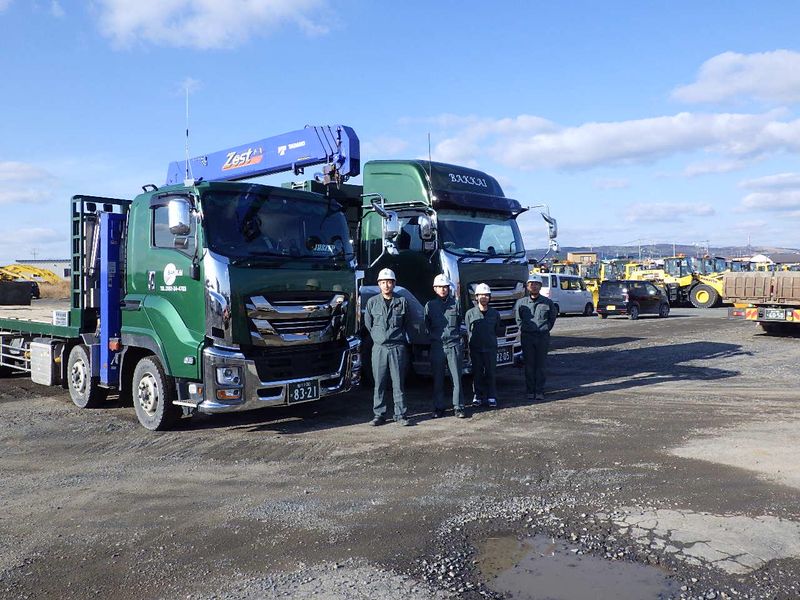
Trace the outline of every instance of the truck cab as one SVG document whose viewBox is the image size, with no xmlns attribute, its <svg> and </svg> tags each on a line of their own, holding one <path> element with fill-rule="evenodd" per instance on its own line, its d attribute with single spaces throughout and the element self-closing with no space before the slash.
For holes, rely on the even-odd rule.
<svg viewBox="0 0 800 600">
<path fill-rule="evenodd" d="M 364 269 L 361 304 L 377 292 L 377 273 L 386 266 L 397 273 L 397 292 L 406 296 L 420 326 L 414 333 L 412 340 L 412 361 L 415 372 L 426 374 L 430 371 L 429 344 L 421 327 L 424 304 L 434 297 L 432 282 L 436 274 L 443 273 L 453 284 L 452 292 L 460 305 L 462 315 L 475 304 L 474 289 L 480 283 L 487 283 L 492 289 L 491 305 L 500 312 L 506 332 L 498 341 L 500 364 L 511 364 L 514 354 L 521 355 L 517 329 L 512 312 L 515 301 L 524 295 L 528 269 L 526 253 L 516 218 L 525 210 L 518 201 L 506 197 L 496 179 L 480 171 L 450 164 L 417 160 L 380 160 L 367 162 L 363 169 L 363 197 L 359 243 L 360 261 Z M 387 219 L 375 208 L 378 204 L 396 220 L 396 233 L 387 230 Z"/>
</svg>

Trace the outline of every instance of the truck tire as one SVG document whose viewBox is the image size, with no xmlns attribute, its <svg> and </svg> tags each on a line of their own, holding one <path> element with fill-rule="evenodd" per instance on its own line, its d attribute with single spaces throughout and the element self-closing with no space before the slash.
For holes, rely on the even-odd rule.
<svg viewBox="0 0 800 600">
<path fill-rule="evenodd" d="M 719 294 L 713 287 L 705 284 L 699 284 L 691 289 L 689 298 L 693 306 L 697 308 L 711 308 L 717 305 L 720 299 Z"/>
<path fill-rule="evenodd" d="M 67 380 L 70 396 L 74 404 L 80 408 L 96 408 L 103 404 L 106 398 L 108 390 L 99 386 L 99 378 L 93 377 L 88 347 L 84 345 L 76 345 L 70 351 L 67 368 Z"/>
<path fill-rule="evenodd" d="M 630 320 L 636 320 L 639 318 L 640 310 L 638 305 L 634 304 L 630 306 L 628 315 Z"/>
<path fill-rule="evenodd" d="M 758 324 L 763 332 L 767 335 L 776 336 L 786 336 L 792 334 L 794 325 L 778 322 L 759 322 Z"/>
<path fill-rule="evenodd" d="M 670 310 L 670 306 L 668 302 L 663 302 L 659 308 L 659 311 L 658 316 L 661 318 L 666 318 L 669 316 Z"/>
<path fill-rule="evenodd" d="M 592 303 L 587 303 L 584 308 L 583 316 L 592 316 L 594 312 L 594 307 Z"/>
<path fill-rule="evenodd" d="M 146 356 L 139 361 L 134 371 L 131 386 L 134 406 L 139 422 L 147 429 L 152 431 L 169 429 L 174 425 L 181 413 L 181 409 L 173 404 L 176 394 L 174 383 L 171 377 L 167 375 L 159 360 L 154 356 Z"/>
<path fill-rule="evenodd" d="M 560 307 L 556 302 L 554 305 L 554 308 L 556 316 L 560 316 L 561 312 L 560 311 Z"/>
</svg>

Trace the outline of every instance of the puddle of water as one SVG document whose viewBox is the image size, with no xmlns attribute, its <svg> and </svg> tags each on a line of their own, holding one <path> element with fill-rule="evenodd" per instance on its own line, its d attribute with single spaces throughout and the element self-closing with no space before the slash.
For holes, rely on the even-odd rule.
<svg viewBox="0 0 800 600">
<path fill-rule="evenodd" d="M 679 584 L 669 580 L 660 569 L 632 563 L 613 561 L 587 555 L 577 555 L 562 541 L 539 535 L 521 540 L 509 537 L 489 538 L 479 548 L 478 565 L 490 588 L 515 600 L 598 600 L 610 598 L 617 600 L 657 600 L 679 595 Z"/>
</svg>

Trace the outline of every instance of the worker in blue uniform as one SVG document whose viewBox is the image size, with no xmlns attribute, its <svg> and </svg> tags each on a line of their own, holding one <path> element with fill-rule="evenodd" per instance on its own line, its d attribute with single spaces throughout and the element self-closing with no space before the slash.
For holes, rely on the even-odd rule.
<svg viewBox="0 0 800 600">
<path fill-rule="evenodd" d="M 366 303 L 364 320 L 373 342 L 371 358 L 374 379 L 373 426 L 383 425 L 387 419 L 386 387 L 390 378 L 392 383 L 394 406 L 394 420 L 399 424 L 405 426 L 410 424 L 407 418 L 404 396 L 404 374 L 408 358 L 407 341 L 411 318 L 406 299 L 393 293 L 396 282 L 395 274 L 391 269 L 385 268 L 378 273 L 378 284 L 380 293 L 370 298 Z"/>
<path fill-rule="evenodd" d="M 463 367 L 463 344 L 461 334 L 462 321 L 458 303 L 450 292 L 451 284 L 445 275 L 439 274 L 434 279 L 433 288 L 437 297 L 426 303 L 424 311 L 425 327 L 430 343 L 430 361 L 434 384 L 434 392 L 433 396 L 434 408 L 433 416 L 437 418 L 445 415 L 444 384 L 446 369 L 449 370 L 453 384 L 452 404 L 456 418 L 466 418 L 461 382 Z"/>
</svg>

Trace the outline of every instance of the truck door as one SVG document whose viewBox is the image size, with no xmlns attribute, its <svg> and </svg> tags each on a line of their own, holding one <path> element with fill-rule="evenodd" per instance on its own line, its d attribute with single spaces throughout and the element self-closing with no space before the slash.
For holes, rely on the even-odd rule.
<svg viewBox="0 0 800 600">
<path fill-rule="evenodd" d="M 148 226 L 148 241 L 144 240 L 141 230 L 136 235 L 139 241 L 135 261 L 135 288 L 143 297 L 141 309 L 152 330 L 152 337 L 160 342 L 163 352 L 162 358 L 169 373 L 175 376 L 197 377 L 199 370 L 198 349 L 203 339 L 205 330 L 205 292 L 201 281 L 192 277 L 195 253 L 197 221 L 196 215 L 188 210 L 188 198 L 177 196 L 151 199 L 147 217 L 137 222 L 141 226 L 146 222 Z M 174 210 L 176 203 L 185 203 L 184 215 L 186 222 L 184 228 L 170 227 L 169 210 Z"/>
</svg>

